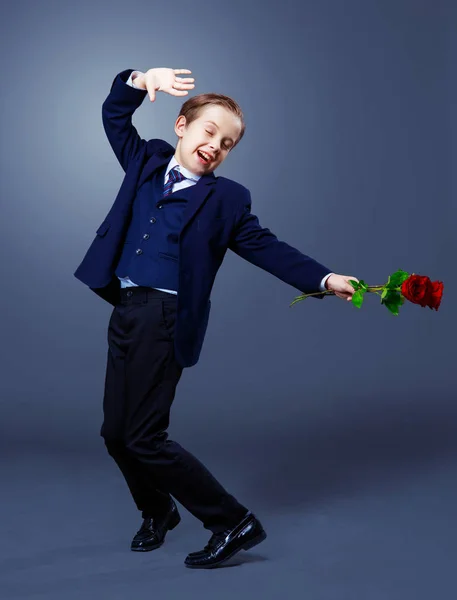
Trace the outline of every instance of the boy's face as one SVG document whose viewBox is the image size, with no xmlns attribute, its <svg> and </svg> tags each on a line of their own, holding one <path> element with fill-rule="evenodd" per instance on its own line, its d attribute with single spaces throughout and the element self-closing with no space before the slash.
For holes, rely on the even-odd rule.
<svg viewBox="0 0 457 600">
<path fill-rule="evenodd" d="M 241 129 L 241 122 L 239 118 L 227 109 L 218 105 L 208 105 L 201 109 L 196 119 L 188 125 L 184 116 L 178 117 L 175 126 L 175 131 L 179 138 L 175 153 L 176 161 L 193 173 L 201 176 L 214 170 L 222 163 L 240 135 Z"/>
</svg>

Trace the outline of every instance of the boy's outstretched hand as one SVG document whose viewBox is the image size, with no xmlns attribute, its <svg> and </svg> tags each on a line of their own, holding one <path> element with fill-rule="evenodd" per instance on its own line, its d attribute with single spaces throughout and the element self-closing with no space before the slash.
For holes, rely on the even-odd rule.
<svg viewBox="0 0 457 600">
<path fill-rule="evenodd" d="M 183 69 L 159 68 L 151 68 L 146 73 L 131 77 L 136 86 L 147 91 L 151 102 L 155 101 L 157 91 L 161 91 L 174 96 L 184 96 L 188 94 L 188 90 L 194 89 L 194 78 L 187 78 L 177 77 L 178 74 L 190 74 L 191 70 Z"/>
<path fill-rule="evenodd" d="M 354 280 L 359 283 L 359 280 L 355 277 L 336 274 L 332 274 L 326 281 L 325 285 L 327 289 L 333 291 L 335 294 L 337 296 L 348 301 L 352 301 L 352 296 L 355 291 L 349 282 L 349 280 Z"/>
</svg>

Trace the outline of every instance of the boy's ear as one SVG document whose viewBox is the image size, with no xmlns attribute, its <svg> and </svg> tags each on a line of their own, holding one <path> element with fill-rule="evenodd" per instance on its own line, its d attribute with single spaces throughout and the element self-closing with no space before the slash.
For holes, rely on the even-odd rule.
<svg viewBox="0 0 457 600">
<path fill-rule="evenodd" d="M 181 138 L 183 135 L 184 130 L 186 126 L 186 119 L 184 115 L 180 115 L 176 120 L 174 129 L 177 136 Z"/>
</svg>

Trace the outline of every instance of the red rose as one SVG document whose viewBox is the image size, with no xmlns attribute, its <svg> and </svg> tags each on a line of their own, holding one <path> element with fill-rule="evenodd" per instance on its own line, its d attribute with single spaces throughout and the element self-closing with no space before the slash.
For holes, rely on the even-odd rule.
<svg viewBox="0 0 457 600">
<path fill-rule="evenodd" d="M 429 277 L 412 274 L 402 283 L 401 292 L 406 299 L 413 303 L 419 304 L 423 307 L 427 306 L 428 301 L 429 287 L 432 283 Z"/>
<path fill-rule="evenodd" d="M 443 291 L 444 286 L 443 282 L 439 281 L 430 282 L 428 289 L 427 295 L 426 297 L 427 305 L 432 309 L 438 310 L 441 302 Z"/>
<path fill-rule="evenodd" d="M 441 302 L 443 291 L 443 283 L 439 281 L 432 282 L 429 277 L 417 275 L 413 274 L 404 281 L 401 287 L 401 292 L 406 299 L 413 303 L 419 304 L 423 307 L 427 306 L 431 309 L 437 310 Z"/>
</svg>

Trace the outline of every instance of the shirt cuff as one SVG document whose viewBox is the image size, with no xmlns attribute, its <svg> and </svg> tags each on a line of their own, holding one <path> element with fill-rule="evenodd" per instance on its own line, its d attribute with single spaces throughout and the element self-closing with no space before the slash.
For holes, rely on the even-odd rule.
<svg viewBox="0 0 457 600">
<path fill-rule="evenodd" d="M 327 280 L 330 276 L 334 274 L 335 273 L 329 273 L 323 278 L 320 284 L 320 291 L 326 291 L 327 289 L 325 286 L 325 284 Z"/>
<path fill-rule="evenodd" d="M 130 75 L 126 83 L 128 85 L 136 89 L 143 89 L 138 87 L 133 83 L 132 76 L 135 74 L 141 75 L 144 74 L 143 72 L 139 71 L 133 71 Z"/>
</svg>

